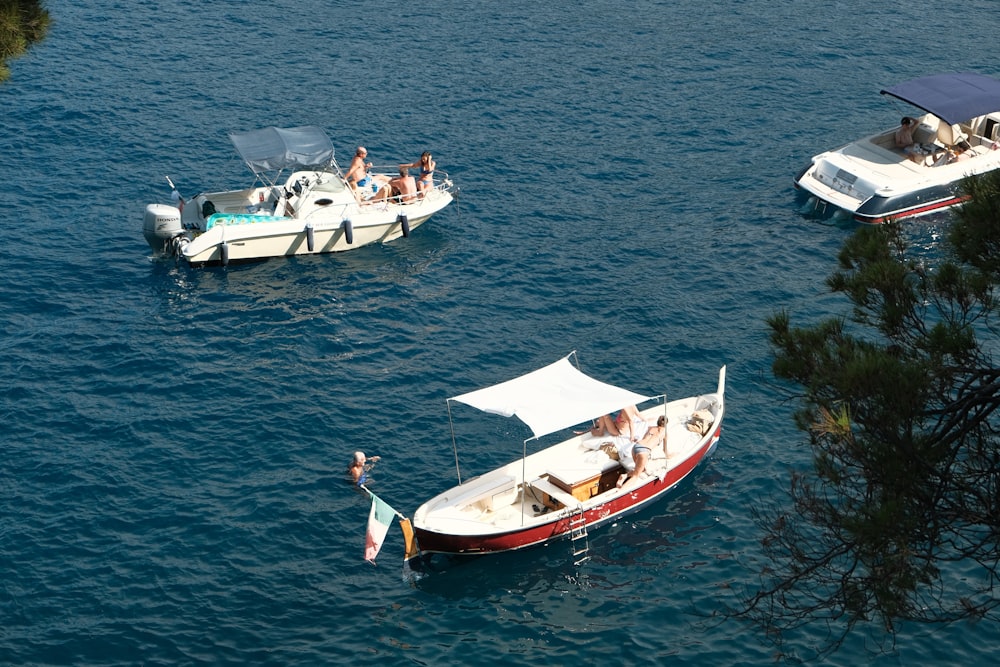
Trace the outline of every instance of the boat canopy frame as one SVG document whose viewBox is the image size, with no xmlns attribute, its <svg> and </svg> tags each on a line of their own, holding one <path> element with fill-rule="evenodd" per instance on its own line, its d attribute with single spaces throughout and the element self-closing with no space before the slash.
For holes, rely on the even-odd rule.
<svg viewBox="0 0 1000 667">
<path fill-rule="evenodd" d="M 462 483 L 454 425 L 452 420 L 451 403 L 458 402 L 488 413 L 509 417 L 515 416 L 530 428 L 534 436 L 523 440 L 522 461 L 527 458 L 527 444 L 531 441 L 616 411 L 628 406 L 658 399 L 665 401 L 665 394 L 650 396 L 641 394 L 600 381 L 580 371 L 577 354 L 575 350 L 557 362 L 504 382 L 447 399 L 448 416 L 459 484 Z M 569 361 L 572 357 L 576 365 Z"/>
<path fill-rule="evenodd" d="M 329 137 L 324 130 L 316 126 L 305 126 L 282 128 L 272 126 L 255 130 L 229 133 L 229 137 L 239 155 L 258 180 L 265 185 L 274 186 L 285 171 L 306 170 L 330 170 L 341 173 L 335 159 L 335 150 Z"/>
<path fill-rule="evenodd" d="M 1000 111 L 1000 80 L 980 74 L 967 72 L 965 73 L 943 73 L 916 78 L 881 90 L 880 94 L 891 96 L 934 115 L 949 124 L 954 125 L 993 112 Z"/>
</svg>

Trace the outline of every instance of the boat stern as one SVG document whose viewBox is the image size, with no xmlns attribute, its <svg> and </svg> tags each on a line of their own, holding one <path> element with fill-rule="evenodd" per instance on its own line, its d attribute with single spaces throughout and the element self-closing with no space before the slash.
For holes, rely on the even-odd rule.
<svg viewBox="0 0 1000 667">
<path fill-rule="evenodd" d="M 853 213 L 875 194 L 879 187 L 873 180 L 858 175 L 859 170 L 839 159 L 839 153 L 824 153 L 814 157 L 810 165 L 801 171 L 794 184 L 825 204 Z"/>
</svg>

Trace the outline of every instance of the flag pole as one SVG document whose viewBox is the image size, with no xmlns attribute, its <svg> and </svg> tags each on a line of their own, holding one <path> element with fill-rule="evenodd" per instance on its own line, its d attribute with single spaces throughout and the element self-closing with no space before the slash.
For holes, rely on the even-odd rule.
<svg viewBox="0 0 1000 667">
<path fill-rule="evenodd" d="M 400 526 L 404 534 L 405 550 L 404 562 L 408 561 L 420 555 L 420 550 L 412 524 L 410 519 L 400 515 Z"/>
</svg>

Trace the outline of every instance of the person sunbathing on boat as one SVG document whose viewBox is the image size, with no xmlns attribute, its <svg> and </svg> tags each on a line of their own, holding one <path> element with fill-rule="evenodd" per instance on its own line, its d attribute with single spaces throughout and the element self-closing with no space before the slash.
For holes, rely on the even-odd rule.
<svg viewBox="0 0 1000 667">
<path fill-rule="evenodd" d="M 634 466 L 630 472 L 620 475 L 616 485 L 619 489 L 632 477 L 638 477 L 643 474 L 647 463 L 652 455 L 652 449 L 657 446 L 662 446 L 666 454 L 666 417 L 662 414 L 657 421 L 657 425 L 649 428 L 640 440 L 632 445 L 631 457 L 634 462 Z"/>
<path fill-rule="evenodd" d="M 950 146 L 936 156 L 932 166 L 936 167 L 961 161 L 968 160 L 976 155 L 971 146 L 967 147 L 960 146 Z"/>
<path fill-rule="evenodd" d="M 628 441 L 637 441 L 645 431 L 645 423 L 635 406 L 631 405 L 624 408 L 614 415 L 604 415 L 594 420 L 590 433 L 593 437 L 599 437 L 607 435 L 613 438 L 623 436 Z M 577 432 L 578 436 L 584 432 Z"/>
</svg>

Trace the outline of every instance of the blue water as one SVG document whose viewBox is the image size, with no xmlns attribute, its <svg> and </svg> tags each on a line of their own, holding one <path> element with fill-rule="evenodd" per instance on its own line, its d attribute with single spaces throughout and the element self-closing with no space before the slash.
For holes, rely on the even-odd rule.
<svg viewBox="0 0 1000 667">
<path fill-rule="evenodd" d="M 897 122 L 899 112 L 877 96 L 879 87 L 928 72 L 969 69 L 997 75 L 994 56 L 975 35 L 995 35 L 999 17 L 991 0 L 971 0 L 953 13 L 932 2 L 592 2 L 560 9 L 551 3 L 219 2 L 171 0 L 155 3 L 47 0 L 53 23 L 49 38 L 13 63 L 11 80 L 0 86 L 0 192 L 4 206 L 0 267 L 0 438 L 0 664 L 195 664 L 639 664 L 714 665 L 771 664 L 779 657 L 758 628 L 718 616 L 756 581 L 764 564 L 748 506 L 787 489 L 790 470 L 807 466 L 810 458 L 772 381 L 764 318 L 785 307 L 803 324 L 845 309 L 823 284 L 852 225 L 802 218 L 790 179 L 811 154 Z M 402 536 L 394 526 L 375 568 L 362 560 L 368 504 L 342 480 L 352 450 L 382 455 L 373 488 L 405 515 L 456 479 L 444 398 L 534 369 L 573 350 L 588 373 L 638 391 L 682 396 L 712 390 L 719 366 L 728 364 L 728 418 L 715 458 L 655 508 L 591 534 L 591 560 L 575 568 L 567 544 L 471 562 L 413 584 L 401 578 Z M 199 271 L 152 259 L 140 232 L 144 204 L 168 201 L 167 174 L 185 194 L 249 183 L 226 133 L 271 125 L 316 124 L 328 129 L 342 158 L 364 143 L 377 164 L 391 165 L 430 150 L 462 189 L 461 200 L 405 240 L 343 254 Z M 977 664 L 1000 651 L 998 633 L 987 623 L 903 627 L 894 653 L 870 658 L 880 634 L 859 632 L 828 664 Z M 463 475 L 475 474 L 517 456 L 522 432 L 515 423 L 464 416 Z M 786 655 L 806 659 L 827 634 L 820 623 L 789 638 Z M 932 252 L 946 217 L 912 223 L 912 238 Z"/>
</svg>

